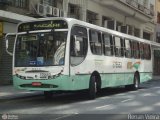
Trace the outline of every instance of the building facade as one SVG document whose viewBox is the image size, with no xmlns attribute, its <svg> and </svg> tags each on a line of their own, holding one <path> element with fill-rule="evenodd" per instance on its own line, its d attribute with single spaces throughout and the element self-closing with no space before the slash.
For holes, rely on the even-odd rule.
<svg viewBox="0 0 160 120">
<path fill-rule="evenodd" d="M 16 31 L 17 24 L 21 21 L 31 20 L 36 19 L 31 17 L 30 17 L 25 14 L 28 13 L 29 9 L 29 0 L 0 0 L 0 85 L 5 84 L 11 84 L 12 82 L 12 57 L 7 54 L 5 50 L 5 45 L 4 36 L 8 33 L 15 33 Z M 11 42 L 12 44 L 13 47 L 14 40 Z"/>
<path fill-rule="evenodd" d="M 156 15 L 155 14 L 156 27 L 155 29 L 156 33 L 155 31 L 156 35 L 155 34 L 156 38 L 156 42 L 160 43 L 160 0 L 156 0 L 156 8 L 155 6 L 156 10 L 156 13 L 155 11 Z M 155 64 L 154 68 L 154 72 L 156 75 L 160 75 L 160 68 L 159 70 L 160 66 L 160 51 L 156 50 L 154 56 L 155 54 L 154 64 Z"/>
<path fill-rule="evenodd" d="M 155 16 L 155 1 L 159 0 L 31 0 L 0 0 L 0 84 L 7 84 L 12 83 L 11 73 L 12 69 L 11 70 L 12 65 L 11 56 L 7 55 L 5 51 L 5 43 L 3 38 L 6 33 L 16 32 L 16 28 L 17 24 L 21 21 L 32 20 L 37 19 L 41 17 L 69 17 L 79 19 L 87 22 L 118 31 L 135 36 L 149 40 L 155 41 L 155 27 L 156 25 L 154 20 Z"/>
</svg>

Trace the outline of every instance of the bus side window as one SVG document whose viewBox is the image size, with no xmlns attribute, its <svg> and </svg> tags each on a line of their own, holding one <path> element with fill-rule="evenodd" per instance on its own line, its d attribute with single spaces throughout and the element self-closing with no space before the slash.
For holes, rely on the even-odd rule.
<svg viewBox="0 0 160 120">
<path fill-rule="evenodd" d="M 134 42 L 134 56 L 137 60 L 138 59 L 140 58 L 139 49 L 139 43 L 138 42 Z"/>
<path fill-rule="evenodd" d="M 83 62 L 87 54 L 88 48 L 88 44 L 87 33 L 87 29 L 82 27 L 74 26 L 72 29 L 71 33 L 70 48 L 71 61 L 71 65 L 78 65 Z"/>
<path fill-rule="evenodd" d="M 134 50 L 133 45 L 133 41 L 130 40 L 129 42 L 131 47 L 131 58 L 134 58 Z"/>
<path fill-rule="evenodd" d="M 152 59 L 151 58 L 151 48 L 149 44 L 148 46 L 148 60 Z"/>
<path fill-rule="evenodd" d="M 120 57 L 118 56 L 122 56 L 120 55 L 121 45 L 121 39 L 118 37 L 114 37 L 115 39 L 115 56 Z"/>
<path fill-rule="evenodd" d="M 132 48 L 133 52 L 133 58 L 137 59 L 136 58 L 136 42 L 134 41 L 132 41 L 132 45 L 133 49 Z"/>
<path fill-rule="evenodd" d="M 96 55 L 102 55 L 102 44 L 101 37 L 101 33 L 94 30 L 90 30 L 90 42 L 91 52 Z"/>
<path fill-rule="evenodd" d="M 144 44 L 144 57 L 146 60 L 150 60 L 151 58 L 151 54 L 150 45 L 146 44 Z"/>
<path fill-rule="evenodd" d="M 143 43 L 140 43 L 140 58 L 143 59 L 144 59 L 144 54 Z"/>
<path fill-rule="evenodd" d="M 120 54 L 122 57 L 125 55 L 125 46 L 124 39 L 119 40 L 121 41 L 121 45 Z"/>
<path fill-rule="evenodd" d="M 115 45 L 115 41 L 112 35 L 111 36 L 111 40 L 110 38 L 111 47 L 110 45 L 111 51 L 111 55 L 114 55 Z"/>
<path fill-rule="evenodd" d="M 111 46 L 112 36 L 108 34 L 104 34 L 102 35 L 103 39 L 103 46 L 104 50 L 103 48 L 104 54 L 104 55 L 109 56 L 113 55 L 112 52 L 113 54 Z"/>
<path fill-rule="evenodd" d="M 136 60 L 137 57 L 137 46 L 135 40 L 133 43 L 133 55 Z"/>
<path fill-rule="evenodd" d="M 147 48 L 147 44 L 145 44 L 143 45 L 144 49 L 144 59 L 147 59 L 147 52 L 148 54 L 147 50 L 148 52 Z"/>
<path fill-rule="evenodd" d="M 125 48 L 126 46 L 125 51 L 125 56 L 128 58 L 132 57 L 131 56 L 131 47 L 130 40 L 127 40 L 126 38 L 125 43 Z"/>
</svg>

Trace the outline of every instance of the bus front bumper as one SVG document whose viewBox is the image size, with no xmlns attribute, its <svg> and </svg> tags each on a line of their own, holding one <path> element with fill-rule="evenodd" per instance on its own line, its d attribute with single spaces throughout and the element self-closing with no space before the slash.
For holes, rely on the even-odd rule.
<svg viewBox="0 0 160 120">
<path fill-rule="evenodd" d="M 15 88 L 19 89 L 35 91 L 69 91 L 80 90 L 87 89 L 89 86 L 89 76 L 82 77 L 76 76 L 72 76 L 70 77 L 66 75 L 62 75 L 58 77 L 53 79 L 43 80 L 30 80 L 22 79 L 16 76 L 13 76 L 13 84 Z"/>
</svg>

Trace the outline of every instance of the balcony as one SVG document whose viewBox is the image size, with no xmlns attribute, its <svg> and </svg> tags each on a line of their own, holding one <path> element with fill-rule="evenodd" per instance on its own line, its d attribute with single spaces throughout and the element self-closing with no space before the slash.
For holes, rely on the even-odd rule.
<svg viewBox="0 0 160 120">
<path fill-rule="evenodd" d="M 112 10 L 120 13 L 121 14 L 125 15 L 127 17 L 134 17 L 134 19 L 136 19 L 142 22 L 152 21 L 150 20 L 153 19 L 154 15 L 154 11 L 149 9 L 144 6 L 133 0 L 97 0 L 99 1 L 95 0 L 91 0 L 98 3 L 102 5 L 108 7 L 106 8 L 112 9 Z"/>
</svg>

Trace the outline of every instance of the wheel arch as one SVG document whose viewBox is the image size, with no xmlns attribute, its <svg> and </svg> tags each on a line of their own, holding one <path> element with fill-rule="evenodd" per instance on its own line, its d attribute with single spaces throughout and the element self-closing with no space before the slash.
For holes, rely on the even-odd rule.
<svg viewBox="0 0 160 120">
<path fill-rule="evenodd" d="M 101 85 L 102 83 L 100 73 L 98 71 L 94 71 L 94 73 L 93 71 L 90 77 L 90 82 L 93 75 L 94 76 L 96 77 L 96 81 L 98 90 L 101 89 Z"/>
</svg>

